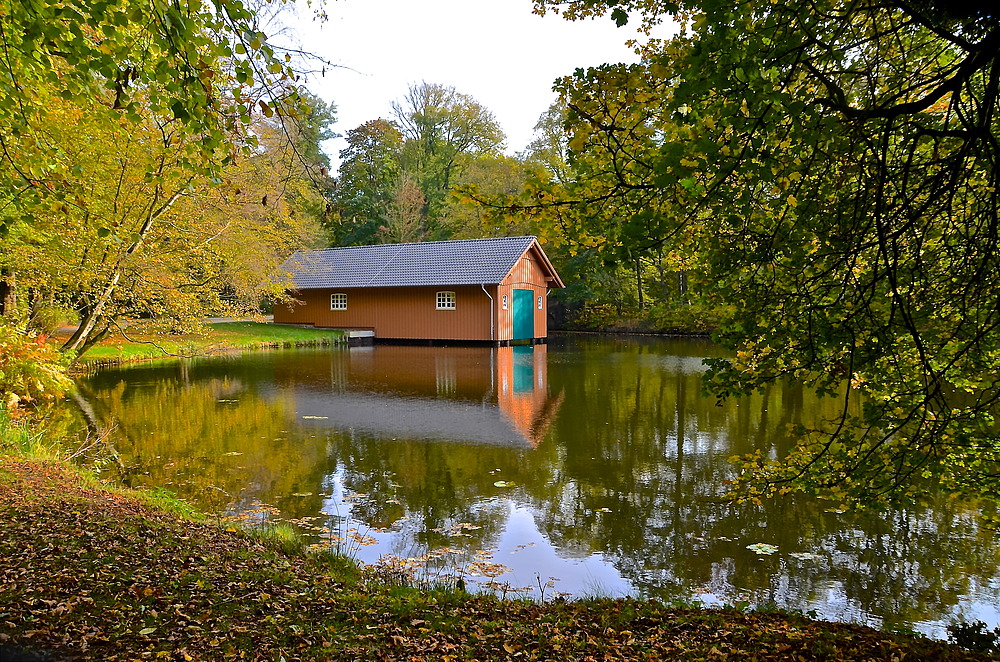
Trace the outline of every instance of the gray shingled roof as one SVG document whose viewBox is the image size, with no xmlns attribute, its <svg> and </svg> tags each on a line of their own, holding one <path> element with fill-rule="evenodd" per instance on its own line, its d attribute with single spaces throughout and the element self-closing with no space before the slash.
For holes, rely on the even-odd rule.
<svg viewBox="0 0 1000 662">
<path fill-rule="evenodd" d="M 297 251 L 281 267 L 282 273 L 291 273 L 294 289 L 499 284 L 519 259 L 535 241 L 535 237 L 527 236 L 350 247 Z"/>
</svg>

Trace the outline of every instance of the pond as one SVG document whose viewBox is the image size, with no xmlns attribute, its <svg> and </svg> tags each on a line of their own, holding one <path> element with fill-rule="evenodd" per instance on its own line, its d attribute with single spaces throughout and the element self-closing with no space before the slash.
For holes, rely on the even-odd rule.
<svg viewBox="0 0 1000 662">
<path fill-rule="evenodd" d="M 462 575 L 468 588 L 487 586 L 501 594 L 548 599 L 555 596 L 624 595 L 701 603 L 767 605 L 813 613 L 820 618 L 913 629 L 943 639 L 945 626 L 957 619 L 1000 625 L 1000 536 L 982 525 L 976 507 L 944 496 L 928 505 L 863 515 L 840 511 L 834 503 L 790 496 L 760 505 L 730 503 L 725 497 L 734 470 L 728 458 L 758 449 L 777 458 L 792 444 L 786 430 L 804 417 L 834 416 L 838 404 L 795 386 L 775 386 L 751 397 L 719 403 L 701 393 L 702 357 L 720 354 L 708 341 L 641 338 L 567 337 L 534 347 L 496 348 L 387 346 L 275 351 L 105 370 L 79 380 L 79 404 L 92 424 L 111 429 L 110 439 L 121 460 L 116 470 L 127 485 L 166 487 L 207 513 L 294 522 L 318 545 L 331 545 L 359 559 L 433 578 L 439 572 Z"/>
</svg>

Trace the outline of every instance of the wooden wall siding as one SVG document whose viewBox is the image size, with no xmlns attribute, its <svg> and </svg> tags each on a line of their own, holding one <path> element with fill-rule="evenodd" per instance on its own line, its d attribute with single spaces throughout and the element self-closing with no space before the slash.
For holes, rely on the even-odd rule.
<svg viewBox="0 0 1000 662">
<path fill-rule="evenodd" d="M 321 289 L 300 291 L 295 297 L 304 304 L 290 307 L 276 306 L 274 313 L 276 323 L 313 324 L 318 327 L 356 329 L 374 329 L 377 338 L 394 339 L 490 340 L 490 299 L 479 286 L 343 289 Z M 443 290 L 454 291 L 456 295 L 456 310 L 436 310 L 436 293 Z M 347 311 L 330 311 L 330 293 L 343 292 L 348 295 Z M 491 294 L 496 298 L 495 288 L 487 287 Z"/>
<path fill-rule="evenodd" d="M 534 338 L 547 338 L 547 296 L 548 285 L 539 257 L 534 249 L 525 253 L 500 285 L 497 292 L 497 340 L 509 340 L 513 338 L 513 293 L 515 289 L 531 290 L 533 294 L 534 328 Z M 507 310 L 502 309 L 502 296 L 507 294 L 508 300 Z M 538 311 L 537 296 L 543 297 L 543 309 Z"/>
</svg>

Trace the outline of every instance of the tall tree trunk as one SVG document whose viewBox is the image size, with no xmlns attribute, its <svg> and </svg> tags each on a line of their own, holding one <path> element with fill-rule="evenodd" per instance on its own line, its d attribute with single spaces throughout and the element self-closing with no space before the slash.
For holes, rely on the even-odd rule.
<svg viewBox="0 0 1000 662">
<path fill-rule="evenodd" d="M 669 305 L 671 299 L 670 292 L 670 287 L 667 278 L 662 253 L 662 247 L 658 247 L 657 269 L 657 273 L 662 295 L 662 299 L 664 303 Z"/>
</svg>

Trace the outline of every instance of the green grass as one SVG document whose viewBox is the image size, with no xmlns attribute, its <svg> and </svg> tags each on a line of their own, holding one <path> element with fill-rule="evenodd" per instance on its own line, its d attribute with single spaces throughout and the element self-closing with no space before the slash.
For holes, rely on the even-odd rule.
<svg viewBox="0 0 1000 662">
<path fill-rule="evenodd" d="M 204 356 L 242 349 L 329 345 L 345 342 L 344 331 L 296 327 L 249 321 L 207 323 L 204 333 L 182 334 L 128 334 L 128 338 L 121 335 L 112 336 L 90 350 L 80 358 L 80 363 L 119 363 L 176 357 Z"/>
</svg>

